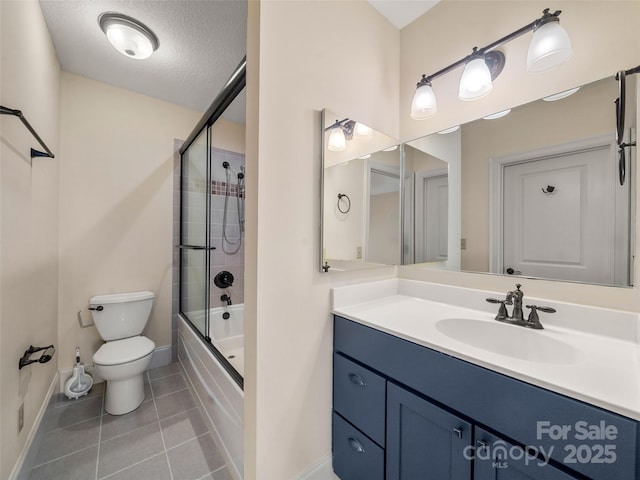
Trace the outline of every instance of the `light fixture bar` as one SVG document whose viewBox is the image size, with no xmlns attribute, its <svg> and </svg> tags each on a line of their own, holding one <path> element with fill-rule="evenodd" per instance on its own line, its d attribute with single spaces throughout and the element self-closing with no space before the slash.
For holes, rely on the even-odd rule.
<svg viewBox="0 0 640 480">
<path fill-rule="evenodd" d="M 459 60 L 429 76 L 423 74 L 421 82 L 429 82 L 459 67 L 464 65 L 470 60 L 472 56 L 485 54 L 498 47 L 519 37 L 528 32 L 533 30 L 546 23 L 553 21 L 557 21 L 561 11 L 559 10 L 551 14 L 548 8 L 543 11 L 543 15 L 539 18 L 519 29 L 480 49 L 474 47 L 473 52 L 469 55 Z"/>
</svg>

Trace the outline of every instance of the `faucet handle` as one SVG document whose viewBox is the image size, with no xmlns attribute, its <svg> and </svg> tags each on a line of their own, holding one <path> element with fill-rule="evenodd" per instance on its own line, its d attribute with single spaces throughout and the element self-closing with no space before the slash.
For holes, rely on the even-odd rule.
<svg viewBox="0 0 640 480">
<path fill-rule="evenodd" d="M 511 305 L 512 302 L 508 300 L 501 300 L 493 298 L 486 298 L 487 302 L 496 304 L 500 304 L 500 305 L 497 316 L 494 318 L 497 320 L 503 320 L 507 318 L 508 318 L 508 312 L 507 312 L 505 304 L 507 304 Z"/>
<path fill-rule="evenodd" d="M 540 321 L 538 316 L 537 311 L 548 313 L 554 313 L 556 312 L 555 308 L 542 306 L 532 305 L 526 305 L 526 308 L 529 308 L 531 311 L 529 315 L 526 323 L 530 328 L 539 329 L 544 329 Z"/>
</svg>

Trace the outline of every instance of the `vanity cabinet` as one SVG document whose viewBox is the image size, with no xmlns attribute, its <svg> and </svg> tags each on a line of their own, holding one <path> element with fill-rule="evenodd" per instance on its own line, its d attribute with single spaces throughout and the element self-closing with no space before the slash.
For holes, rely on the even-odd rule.
<svg viewBox="0 0 640 480">
<path fill-rule="evenodd" d="M 386 472 L 386 479 L 411 480 L 426 478 L 460 480 L 469 480 L 471 476 L 471 462 L 463 455 L 472 445 L 472 427 L 470 423 L 450 413 L 394 384 L 389 381 L 387 396 L 387 434 L 388 440 L 386 452 L 387 463 Z"/>
<path fill-rule="evenodd" d="M 333 452 L 334 472 L 343 480 L 415 480 L 420 478 L 453 479 L 537 479 L 560 480 L 575 478 L 634 480 L 640 479 L 639 422 L 484 368 L 344 318 L 336 316 L 334 324 L 334 379 Z"/>
</svg>

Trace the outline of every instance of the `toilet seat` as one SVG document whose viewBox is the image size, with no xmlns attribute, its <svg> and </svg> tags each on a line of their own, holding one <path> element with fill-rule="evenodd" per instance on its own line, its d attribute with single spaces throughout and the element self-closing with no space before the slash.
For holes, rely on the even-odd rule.
<svg viewBox="0 0 640 480">
<path fill-rule="evenodd" d="M 155 343 L 146 337 L 142 336 L 137 336 L 124 339 L 109 341 L 102 345 L 94 355 L 93 360 L 95 364 L 107 366 L 112 365 L 116 365 L 128 363 L 142 358 L 152 353 L 155 347 Z"/>
</svg>

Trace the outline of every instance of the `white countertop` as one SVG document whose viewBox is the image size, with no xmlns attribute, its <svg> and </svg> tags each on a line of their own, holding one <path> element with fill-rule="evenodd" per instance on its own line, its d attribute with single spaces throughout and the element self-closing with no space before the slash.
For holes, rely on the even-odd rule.
<svg viewBox="0 0 640 480">
<path fill-rule="evenodd" d="M 498 306 L 484 301 L 488 297 L 504 298 L 504 294 L 401 279 L 393 279 L 332 289 L 333 313 L 362 324 L 486 368 L 603 408 L 640 421 L 640 317 L 635 313 L 527 298 L 525 287 L 524 303 L 556 307 L 557 314 L 539 314 L 545 330 L 535 330 L 494 321 Z M 558 345 L 556 341 L 564 342 L 575 355 L 570 363 L 526 360 L 504 355 L 457 340 L 446 335 L 436 325 L 439 320 L 454 318 L 472 319 L 481 322 L 488 322 L 492 332 L 504 332 L 497 325 L 504 327 L 505 343 L 513 332 L 520 341 L 527 335 L 537 335 L 549 338 L 552 346 Z"/>
</svg>

